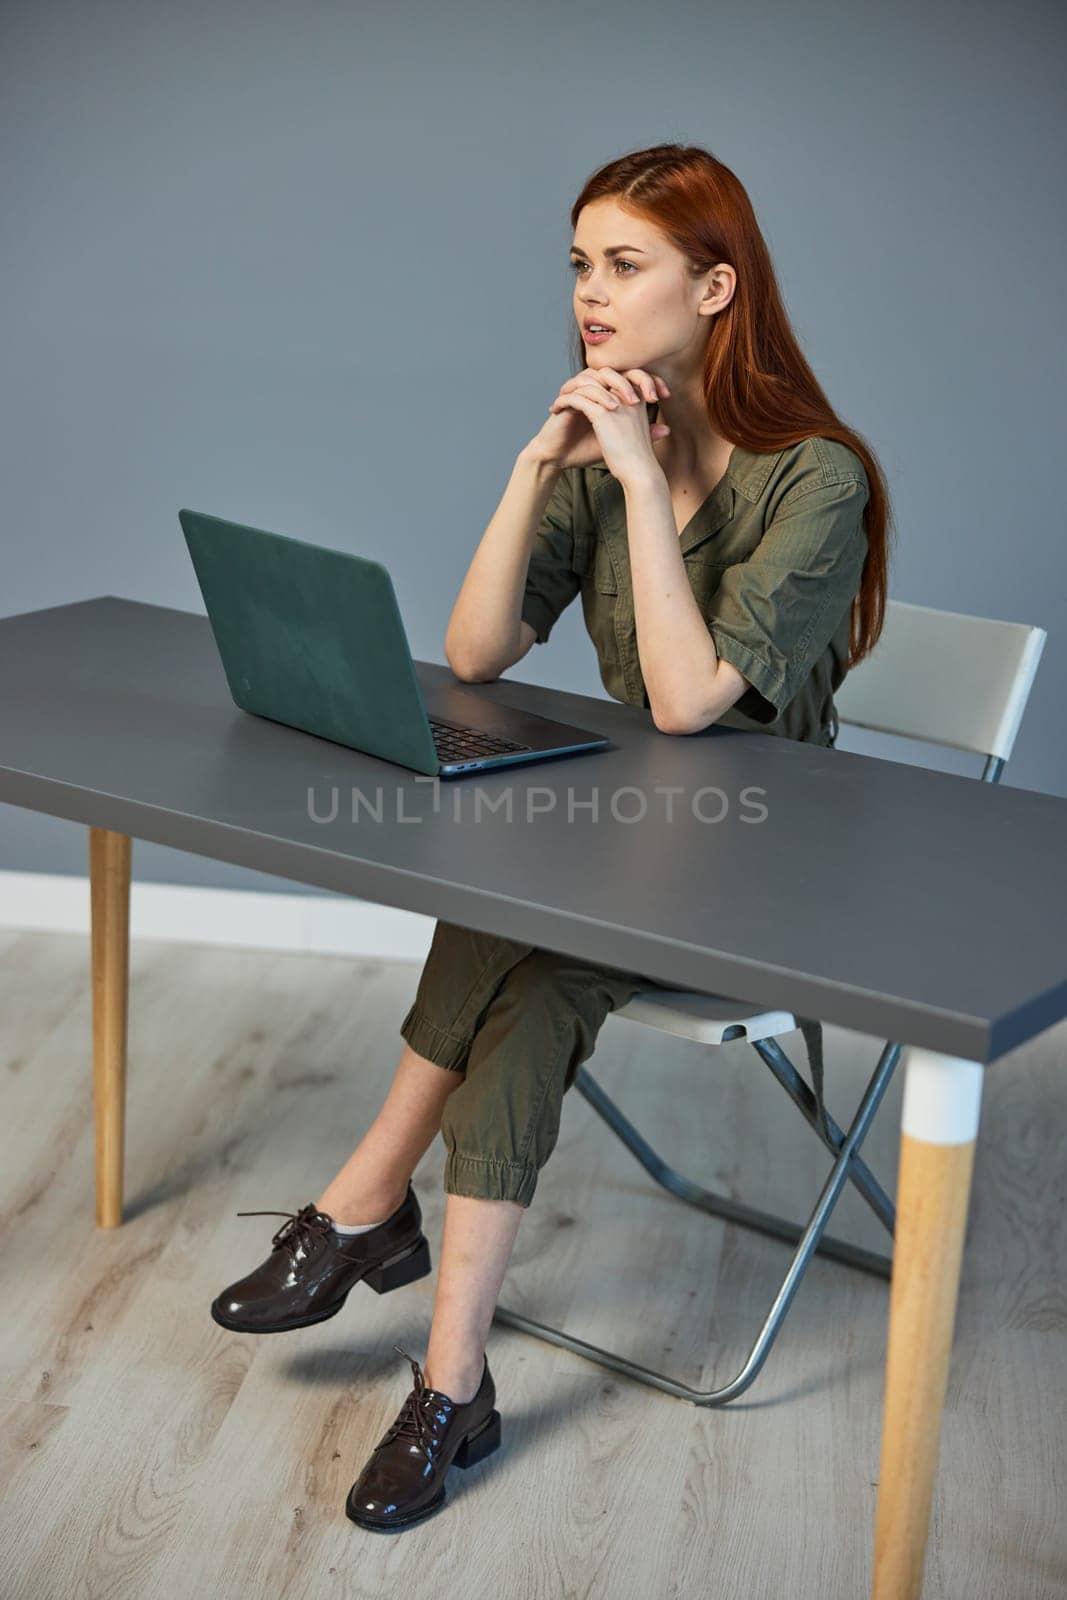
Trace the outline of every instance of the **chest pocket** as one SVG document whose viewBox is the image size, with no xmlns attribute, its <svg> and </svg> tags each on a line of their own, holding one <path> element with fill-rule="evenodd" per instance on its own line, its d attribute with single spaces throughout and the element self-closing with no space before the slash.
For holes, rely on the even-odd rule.
<svg viewBox="0 0 1067 1600">
<path fill-rule="evenodd" d="M 597 539 L 594 544 L 592 560 L 593 581 L 596 592 L 613 595 L 618 593 L 617 582 L 609 549 L 605 540 Z"/>
<path fill-rule="evenodd" d="M 684 556 L 683 561 L 691 587 L 697 596 L 705 595 L 716 588 L 721 580 L 722 574 L 728 564 L 719 559 L 713 559 L 711 552 L 705 549 L 699 549 Z"/>
<path fill-rule="evenodd" d="M 751 552 L 743 549 L 725 551 L 721 547 L 695 550 L 683 558 L 693 595 L 699 602 L 706 603 L 714 596 L 725 576 L 733 567 L 747 560 Z"/>
<path fill-rule="evenodd" d="M 694 576 L 708 568 L 721 572 L 732 566 L 748 560 L 759 546 L 763 536 L 763 529 L 753 521 L 749 526 L 731 525 L 722 528 L 714 535 L 704 539 L 683 557 L 687 568 Z"/>
</svg>

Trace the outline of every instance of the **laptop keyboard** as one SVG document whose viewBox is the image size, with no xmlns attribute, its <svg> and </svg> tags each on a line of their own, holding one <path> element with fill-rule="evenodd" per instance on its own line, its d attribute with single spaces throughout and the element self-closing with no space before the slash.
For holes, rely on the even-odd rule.
<svg viewBox="0 0 1067 1600">
<path fill-rule="evenodd" d="M 437 752 L 443 763 L 448 764 L 459 760 L 497 754 L 529 750 L 533 747 L 448 723 L 430 715 L 428 719 Z"/>
</svg>

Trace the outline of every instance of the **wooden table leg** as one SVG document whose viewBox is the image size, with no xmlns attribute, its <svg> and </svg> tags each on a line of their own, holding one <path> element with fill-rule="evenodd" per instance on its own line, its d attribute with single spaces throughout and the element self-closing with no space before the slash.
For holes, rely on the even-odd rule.
<svg viewBox="0 0 1067 1600">
<path fill-rule="evenodd" d="M 96 1221 L 100 1227 L 117 1227 L 122 1223 L 127 1044 L 130 862 L 131 837 L 89 826 L 95 1147 Z"/>
<path fill-rule="evenodd" d="M 877 1505 L 872 1600 L 919 1600 L 939 1449 L 943 1406 L 953 1332 L 984 1076 L 981 1064 L 908 1046 L 903 1103 L 880 1469 Z"/>
</svg>

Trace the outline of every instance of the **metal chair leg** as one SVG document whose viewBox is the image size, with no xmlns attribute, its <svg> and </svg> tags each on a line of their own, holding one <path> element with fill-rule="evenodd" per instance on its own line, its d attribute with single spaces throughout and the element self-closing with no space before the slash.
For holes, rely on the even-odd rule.
<svg viewBox="0 0 1067 1600">
<path fill-rule="evenodd" d="M 852 1175 L 857 1152 L 888 1085 L 902 1046 L 889 1042 L 884 1049 L 806 1227 L 800 1232 L 800 1241 L 788 1271 L 744 1366 L 732 1382 L 713 1391 L 701 1391 L 499 1305 L 493 1320 L 569 1350 L 593 1362 L 698 1405 L 718 1406 L 727 1404 L 746 1390 L 761 1370 L 812 1255 L 816 1252 L 827 1222 L 846 1180 Z M 701 1197 L 707 1193 L 683 1178 L 681 1184 L 689 1187 L 681 1196 L 704 1209 Z M 634 1137 L 656 1164 L 659 1160 L 633 1129 Z M 625 1140 L 655 1177 L 641 1150 Z M 730 1218 L 745 1223 L 746 1217 Z M 869 1261 L 865 1270 L 874 1270 Z"/>
<path fill-rule="evenodd" d="M 770 1038 L 752 1042 L 752 1047 L 764 1061 L 800 1110 L 826 1147 L 836 1158 L 845 1136 L 827 1108 L 826 1120 L 833 1142 L 827 1140 L 819 1124 L 817 1104 L 814 1094 L 776 1040 Z M 857 1156 L 849 1173 L 859 1191 L 892 1237 L 895 1229 L 895 1207 L 863 1161 Z M 891 1073 L 898 1063 L 902 1048 L 901 1044 L 893 1043 L 890 1047 L 892 1054 Z"/>
<path fill-rule="evenodd" d="M 662 1188 L 701 1210 L 794 1244 L 800 1240 L 804 1229 L 786 1220 L 717 1195 L 678 1172 L 656 1153 L 626 1116 L 584 1068 L 579 1068 L 574 1086 Z M 757 1041 L 753 1045 L 824 1142 L 828 1143 L 819 1129 L 814 1095 L 776 1041 Z M 828 1236 L 821 1243 L 817 1253 L 890 1281 L 892 1259 Z M 895 1208 L 864 1162 L 856 1155 L 848 1174 L 891 1236 L 895 1225 Z M 846 1137 L 828 1111 L 827 1122 L 834 1142 L 826 1146 L 836 1159 Z M 894 1070 L 901 1052 L 900 1044 L 889 1044 L 889 1074 Z"/>
</svg>

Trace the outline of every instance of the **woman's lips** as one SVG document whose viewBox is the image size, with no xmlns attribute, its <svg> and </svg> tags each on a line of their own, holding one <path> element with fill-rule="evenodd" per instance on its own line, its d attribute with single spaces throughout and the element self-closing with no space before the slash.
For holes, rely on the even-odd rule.
<svg viewBox="0 0 1067 1600">
<path fill-rule="evenodd" d="M 584 341 L 588 344 L 599 344 L 605 341 L 612 336 L 615 330 L 607 332 L 592 332 L 583 328 L 582 336 Z"/>
</svg>

